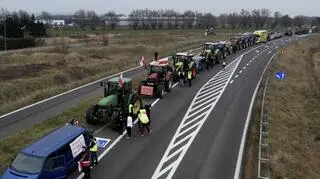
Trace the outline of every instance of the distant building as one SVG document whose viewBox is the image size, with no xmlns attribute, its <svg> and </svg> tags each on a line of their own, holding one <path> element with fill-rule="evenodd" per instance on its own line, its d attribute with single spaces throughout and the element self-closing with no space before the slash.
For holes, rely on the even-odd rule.
<svg viewBox="0 0 320 179">
<path fill-rule="evenodd" d="M 50 20 L 39 19 L 35 20 L 36 24 L 38 22 L 42 22 L 43 24 L 47 24 L 54 27 L 61 27 L 66 25 L 65 22 L 65 20 Z"/>
</svg>

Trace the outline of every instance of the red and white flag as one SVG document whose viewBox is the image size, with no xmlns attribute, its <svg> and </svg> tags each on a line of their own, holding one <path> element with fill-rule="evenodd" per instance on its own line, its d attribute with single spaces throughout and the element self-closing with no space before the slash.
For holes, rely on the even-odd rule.
<svg viewBox="0 0 320 179">
<path fill-rule="evenodd" d="M 123 80 L 123 75 L 121 72 L 118 82 L 120 87 L 123 87 L 125 83 L 124 78 Z"/>
<path fill-rule="evenodd" d="M 142 66 L 146 68 L 146 66 L 145 57 L 143 55 L 140 62 L 140 66 Z"/>
</svg>

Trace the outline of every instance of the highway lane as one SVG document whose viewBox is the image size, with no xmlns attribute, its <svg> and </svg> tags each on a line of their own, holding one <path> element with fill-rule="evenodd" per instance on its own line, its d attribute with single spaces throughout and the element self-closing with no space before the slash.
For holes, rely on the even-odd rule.
<svg viewBox="0 0 320 179">
<path fill-rule="evenodd" d="M 151 135 L 142 137 L 138 136 L 137 132 L 135 127 L 135 135 L 132 140 L 123 139 L 111 149 L 107 155 L 101 160 L 99 165 L 93 170 L 93 178 L 131 178 L 128 176 L 134 176 L 134 178 L 150 178 L 156 167 L 159 160 L 166 149 L 167 145 L 180 122 L 183 116 L 194 96 L 204 83 L 221 70 L 221 66 L 215 66 L 212 70 L 199 74 L 193 84 L 192 88 L 185 88 L 175 87 L 172 92 L 167 94 L 164 98 L 159 101 L 152 110 L 152 129 L 153 131 Z M 105 137 L 109 138 L 113 141 L 116 140 L 116 135 L 107 129 L 98 133 L 96 137 Z M 229 63 L 243 53 L 252 48 L 248 48 L 229 57 L 228 58 Z M 75 176 L 71 176 L 70 178 L 75 178 Z"/>
</svg>

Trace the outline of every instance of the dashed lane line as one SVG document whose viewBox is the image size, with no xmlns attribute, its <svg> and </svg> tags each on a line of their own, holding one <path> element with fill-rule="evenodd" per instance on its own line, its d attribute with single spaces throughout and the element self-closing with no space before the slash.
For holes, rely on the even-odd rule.
<svg viewBox="0 0 320 179">
<path fill-rule="evenodd" d="M 236 75 L 235 78 L 238 78 L 239 75 Z"/>
<path fill-rule="evenodd" d="M 240 62 L 244 55 L 242 55 L 235 60 L 226 67 L 228 69 L 232 69 L 233 73 L 229 74 L 228 79 L 222 82 L 223 88 L 210 94 L 205 98 L 203 98 L 203 89 L 209 87 L 206 87 L 216 83 L 209 83 L 217 78 L 218 78 L 222 75 L 226 77 L 223 73 L 225 71 L 221 71 L 218 73 L 201 88 L 196 95 L 190 105 L 178 128 L 165 152 L 154 173 L 151 179 L 163 178 L 166 174 L 167 178 L 172 178 L 175 172 L 188 149 L 199 131 L 220 98 L 225 89 L 227 85 L 230 81 L 233 74 L 237 68 Z M 201 110 L 194 113 L 199 107 L 194 108 L 193 106 L 200 103 L 206 103 L 206 105 L 201 106 Z M 185 130 L 188 130 L 188 134 L 190 131 L 191 133 L 182 139 L 179 140 L 178 136 L 181 136 L 186 133 Z M 181 144 L 183 139 L 183 142 L 187 141 L 186 144 L 177 149 L 175 148 L 177 143 Z M 216 98 L 212 102 L 208 103 L 204 101 L 210 98 Z M 169 163 L 167 162 L 174 157 L 178 157 L 173 161 Z M 195 122 L 197 123 L 192 126 L 185 128 L 185 127 Z M 201 112 L 201 114 L 194 118 L 199 112 Z M 203 99 L 197 100 L 202 97 Z M 209 93 L 207 91 L 206 95 Z"/>
<path fill-rule="evenodd" d="M 242 71 L 242 70 L 240 70 L 239 72 L 241 75 Z"/>
<path fill-rule="evenodd" d="M 243 70 L 246 69 L 246 65 L 245 67 L 244 65 Z"/>
<path fill-rule="evenodd" d="M 233 80 L 231 80 L 230 83 L 231 84 L 235 81 Z"/>
</svg>

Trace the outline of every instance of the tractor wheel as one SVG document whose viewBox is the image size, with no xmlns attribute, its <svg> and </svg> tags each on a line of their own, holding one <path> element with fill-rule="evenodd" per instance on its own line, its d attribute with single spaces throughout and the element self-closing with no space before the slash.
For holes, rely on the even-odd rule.
<svg viewBox="0 0 320 179">
<path fill-rule="evenodd" d="M 167 82 L 167 86 L 166 89 L 167 87 L 166 91 L 169 92 L 172 90 L 173 86 L 173 80 L 172 79 Z"/>
<path fill-rule="evenodd" d="M 99 123 L 100 122 L 96 120 L 94 114 L 95 116 L 95 114 L 97 110 L 97 106 L 95 105 L 93 105 L 89 107 L 86 113 L 86 121 L 88 124 L 95 125 Z"/>
<path fill-rule="evenodd" d="M 141 100 L 140 96 L 136 95 L 134 95 L 131 100 L 131 104 L 133 104 L 133 114 L 137 114 L 137 113 L 142 107 L 142 98 Z"/>
<path fill-rule="evenodd" d="M 157 90 L 156 97 L 161 99 L 163 96 L 165 92 L 165 90 L 164 85 L 158 85 Z"/>
</svg>

